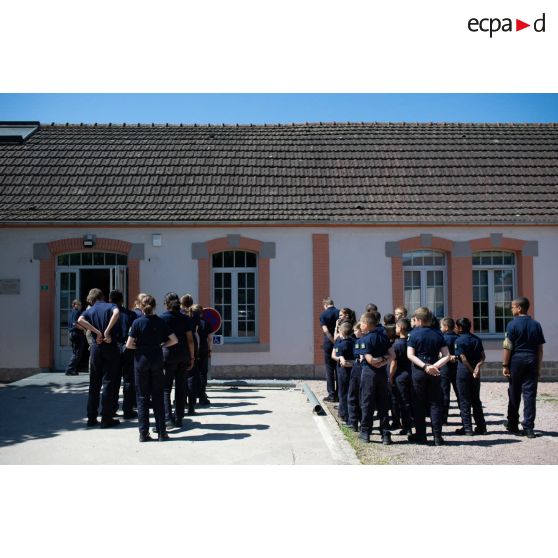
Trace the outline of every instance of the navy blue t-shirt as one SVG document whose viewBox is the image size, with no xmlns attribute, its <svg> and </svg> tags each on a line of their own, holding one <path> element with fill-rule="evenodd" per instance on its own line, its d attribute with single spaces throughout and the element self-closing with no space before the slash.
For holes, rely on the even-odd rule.
<svg viewBox="0 0 558 558">
<path fill-rule="evenodd" d="M 364 336 L 360 338 L 354 338 L 354 342 L 353 353 L 355 362 L 359 362 L 360 360 L 360 356 L 364 356 L 366 352 L 365 344 L 363 340 Z"/>
<path fill-rule="evenodd" d="M 204 357 L 208 355 L 209 351 L 209 347 L 208 338 L 212 333 L 211 325 L 201 317 L 198 327 L 199 345 L 199 356 Z"/>
<path fill-rule="evenodd" d="M 484 350 L 482 340 L 474 334 L 468 333 L 463 333 L 457 337 L 454 344 L 455 354 L 458 357 L 464 355 L 471 366 L 474 368 L 481 359 Z"/>
<path fill-rule="evenodd" d="M 82 311 L 77 309 L 72 309 L 70 313 L 69 321 L 68 323 L 68 327 L 69 333 L 84 333 L 82 329 L 77 328 L 74 324 L 76 324 L 78 320 L 78 319 L 82 313 Z"/>
<path fill-rule="evenodd" d="M 456 333 L 452 331 L 448 331 L 448 332 L 443 333 L 444 340 L 448 348 L 451 355 L 455 355 L 455 342 L 458 337 Z"/>
<path fill-rule="evenodd" d="M 394 341 L 393 348 L 395 353 L 395 357 L 397 366 L 396 371 L 396 375 L 404 371 L 410 372 L 412 363 L 408 358 L 407 353 L 407 339 L 403 338 L 399 338 Z"/>
<path fill-rule="evenodd" d="M 324 310 L 320 315 L 320 325 L 323 326 L 325 325 L 332 336 L 334 335 L 337 320 L 339 319 L 339 310 L 333 306 Z M 324 333 L 324 346 L 332 346 L 332 343 Z"/>
<path fill-rule="evenodd" d="M 540 323 L 526 315 L 516 317 L 508 323 L 506 330 L 506 337 L 512 344 L 512 353 L 524 353 L 537 355 L 539 345 L 544 344 L 545 340 Z"/>
<path fill-rule="evenodd" d="M 355 339 L 351 337 L 345 339 L 338 337 L 334 343 L 334 347 L 335 353 L 338 358 L 342 356 L 347 360 L 350 361 L 354 360 L 354 355 Z"/>
<path fill-rule="evenodd" d="M 84 311 L 82 315 L 86 320 L 103 334 L 107 327 L 112 317 L 114 311 L 117 307 L 115 304 L 97 301 L 94 305 Z M 116 323 L 111 332 L 111 345 L 119 341 L 119 334 Z M 93 331 L 91 336 L 96 340 L 97 336 Z"/>
<path fill-rule="evenodd" d="M 138 308 L 134 308 L 133 311 L 136 315 L 138 318 L 143 316 L 143 312 Z"/>
<path fill-rule="evenodd" d="M 439 360 L 439 355 L 442 348 L 446 346 L 444 337 L 439 329 L 433 329 L 430 327 L 415 327 L 410 333 L 407 342 L 407 346 L 415 349 L 415 355 L 422 361 L 427 364 L 433 364 Z"/>
<path fill-rule="evenodd" d="M 169 355 L 184 358 L 189 358 L 188 348 L 186 334 L 188 331 L 192 331 L 193 325 L 191 319 L 187 316 L 179 312 L 175 313 L 170 311 L 166 311 L 161 315 L 161 319 L 165 322 L 171 332 L 175 333 L 179 343 L 168 348 Z"/>
<path fill-rule="evenodd" d="M 129 336 L 135 339 L 136 343 L 136 350 L 140 353 L 147 352 L 151 352 L 162 355 L 161 345 L 168 340 L 172 332 L 166 323 L 158 315 L 143 316 L 135 320 L 132 325 L 129 332 Z"/>
<path fill-rule="evenodd" d="M 118 342 L 124 344 L 126 343 L 129 331 L 132 324 L 137 318 L 137 316 L 135 312 L 127 309 L 119 305 L 117 305 L 120 312 L 119 320 L 118 321 L 114 328 L 114 332 L 118 331 Z"/>
<path fill-rule="evenodd" d="M 368 333 L 363 337 L 361 339 L 361 344 L 364 344 L 364 355 L 368 354 L 375 358 L 381 358 L 388 354 L 391 344 L 384 331 L 383 332 L 377 328 L 373 331 Z M 362 362 L 363 366 L 370 366 L 365 359 Z M 374 368 L 374 370 L 385 370 L 385 366 L 381 368 Z"/>
</svg>

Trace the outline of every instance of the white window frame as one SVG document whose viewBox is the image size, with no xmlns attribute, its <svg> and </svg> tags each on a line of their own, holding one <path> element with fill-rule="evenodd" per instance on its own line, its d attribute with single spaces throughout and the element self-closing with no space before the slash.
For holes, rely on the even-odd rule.
<svg viewBox="0 0 558 558">
<path fill-rule="evenodd" d="M 215 298 L 215 274 L 220 273 L 231 273 L 231 336 L 223 336 L 229 344 L 255 343 L 259 342 L 259 319 L 258 296 L 258 272 L 257 261 L 259 256 L 256 252 L 256 267 L 214 267 L 212 262 L 211 285 L 211 294 L 212 306 L 216 307 Z M 255 326 L 254 328 L 255 336 L 238 336 L 238 273 L 254 273 L 254 318 Z M 221 252 L 236 252 L 255 253 L 247 250 L 222 250 Z"/>
<path fill-rule="evenodd" d="M 441 265 L 440 264 L 432 265 L 405 265 L 404 262 L 402 266 L 403 272 L 403 299 L 405 302 L 405 271 L 412 271 L 420 271 L 420 306 L 428 306 L 427 299 L 427 271 L 442 271 L 443 275 L 443 296 L 444 312 L 447 316 L 448 306 L 447 263 L 447 257 L 446 253 L 438 250 L 419 249 L 405 252 L 402 256 L 403 261 L 408 254 L 430 253 L 443 256 L 445 264 Z M 410 315 L 416 309 L 408 308 Z"/>
<path fill-rule="evenodd" d="M 473 264 L 472 271 L 488 271 L 488 308 L 489 328 L 489 332 L 477 332 L 481 337 L 489 337 L 502 338 L 506 332 L 496 332 L 495 300 L 494 281 L 494 271 L 512 271 L 512 301 L 517 295 L 517 256 L 514 252 L 507 250 L 485 250 L 473 252 L 473 258 L 484 253 L 495 253 L 510 254 L 514 256 L 514 264 Z M 472 285 L 474 286 L 473 276 L 471 276 Z M 473 324 L 475 317 L 473 314 Z"/>
</svg>

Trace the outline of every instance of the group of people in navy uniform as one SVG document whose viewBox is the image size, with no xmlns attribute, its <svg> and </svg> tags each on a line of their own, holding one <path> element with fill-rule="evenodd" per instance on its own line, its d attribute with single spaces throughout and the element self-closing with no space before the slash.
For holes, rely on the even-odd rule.
<svg viewBox="0 0 558 558">
<path fill-rule="evenodd" d="M 323 343 L 327 391 L 326 402 L 338 402 L 339 418 L 356 432 L 361 440 L 370 442 L 374 419 L 378 418 L 382 444 L 392 444 L 391 432 L 398 429 L 412 443 L 427 444 L 426 418 L 430 418 L 434 445 L 443 446 L 442 429 L 448 422 L 451 386 L 456 394 L 462 425 L 454 432 L 466 436 L 482 435 L 488 432 L 480 397 L 481 371 L 486 358 L 482 340 L 471 332 L 471 320 L 465 316 L 455 320 L 448 316 L 438 321 L 429 308 L 418 307 L 409 321 L 406 308 L 400 307 L 382 317 L 375 304 L 369 303 L 358 321 L 354 311 L 348 308 L 337 309 L 330 297 L 324 299 L 320 322 L 324 335 Z M 536 438 L 534 430 L 537 387 L 543 355 L 544 336 L 540 324 L 528 315 L 529 300 L 518 296 L 511 304 L 513 318 L 507 326 L 503 350 L 503 375 L 509 379 L 508 393 L 509 399 L 505 428 L 512 434 Z M 522 394 L 524 407 L 522 430 L 519 429 L 519 410 Z"/>
<path fill-rule="evenodd" d="M 137 295 L 134 310 L 129 310 L 123 306 L 123 293 L 117 290 L 111 291 L 107 303 L 101 290 L 92 288 L 87 297 L 88 308 L 82 312 L 80 300 L 73 301 L 69 330 L 73 353 L 66 371 L 66 375 L 75 375 L 89 338 L 90 351 L 89 366 L 90 377 L 87 410 L 87 426 L 92 427 L 99 424 L 102 429 L 119 425 L 120 421 L 116 416 L 119 408 L 120 389 L 122 384 L 122 415 L 124 419 L 138 419 L 140 443 L 152 440 L 149 430 L 149 407 L 153 408 L 157 441 L 169 440 L 167 428 L 182 428 L 184 415 L 195 415 L 196 402 L 201 405 L 210 405 L 206 392 L 211 344 L 211 326 L 203 317 L 203 306 L 194 303 L 190 294 L 180 298 L 175 292 L 168 292 L 164 298 L 165 311 L 160 315 L 155 314 L 156 302 L 152 295 L 141 293 Z M 174 407 L 170 397 L 174 385 L 175 390 Z"/>
</svg>

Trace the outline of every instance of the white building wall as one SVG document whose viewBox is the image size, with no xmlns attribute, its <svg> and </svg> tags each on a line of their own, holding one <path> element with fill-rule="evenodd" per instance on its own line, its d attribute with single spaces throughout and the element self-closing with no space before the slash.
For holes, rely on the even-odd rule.
<svg viewBox="0 0 558 558">
<path fill-rule="evenodd" d="M 33 259 L 33 244 L 78 237 L 90 232 L 100 237 L 113 238 L 145 245 L 145 258 L 140 264 L 140 283 L 143 291 L 151 292 L 159 302 L 167 291 L 190 292 L 196 300 L 198 293 L 198 276 L 197 261 L 192 259 L 192 243 L 236 234 L 276 244 L 276 257 L 270 260 L 271 343 L 269 352 L 214 354 L 214 365 L 255 364 L 313 364 L 312 268 L 312 233 L 330 233 L 330 294 L 338 307 L 348 306 L 360 313 L 368 302 L 375 302 L 383 313 L 392 310 L 391 275 L 391 260 L 385 256 L 385 242 L 399 240 L 427 233 L 457 241 L 487 237 L 496 232 L 508 237 L 539 241 L 539 256 L 534 258 L 534 266 L 536 317 L 542 324 L 546 335 L 545 360 L 558 361 L 558 299 L 555 286 L 558 275 L 558 229 L 550 227 L 524 228 L 454 228 L 442 227 L 435 229 L 388 227 L 340 227 L 324 228 L 299 227 L 193 228 L 32 228 L 0 230 L 0 279 L 20 278 L 21 295 L 0 295 L 0 368 L 38 368 L 39 324 L 39 262 Z M 162 233 L 163 246 L 152 247 L 153 233 Z M 500 360 L 501 351 L 488 351 L 489 360 Z"/>
</svg>

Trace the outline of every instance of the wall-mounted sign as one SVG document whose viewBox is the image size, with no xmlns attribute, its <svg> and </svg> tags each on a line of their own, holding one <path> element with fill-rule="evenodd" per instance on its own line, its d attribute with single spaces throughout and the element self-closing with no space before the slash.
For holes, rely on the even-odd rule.
<svg viewBox="0 0 558 558">
<path fill-rule="evenodd" d="M 0 294 L 12 295 L 13 294 L 20 294 L 20 279 L 0 279 Z"/>
<path fill-rule="evenodd" d="M 41 284 L 41 286 L 40 290 L 43 291 L 48 291 L 49 289 L 49 288 L 48 284 Z"/>
<path fill-rule="evenodd" d="M 212 340 L 213 345 L 224 345 L 224 339 L 222 335 L 213 335 Z"/>
</svg>

